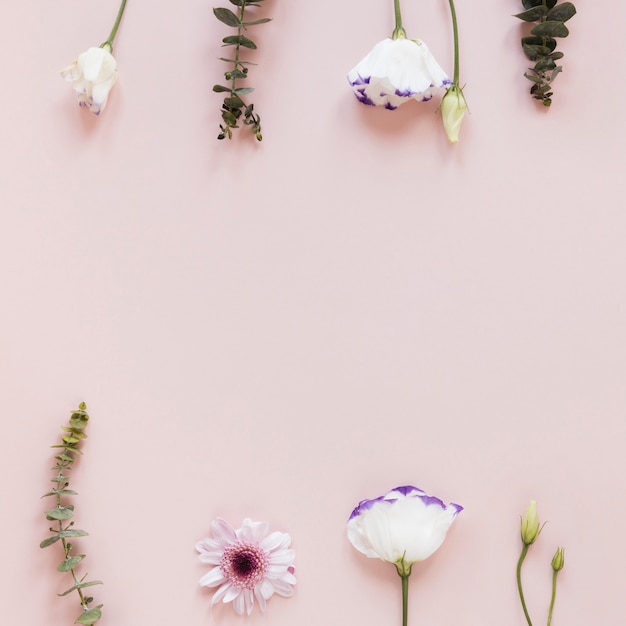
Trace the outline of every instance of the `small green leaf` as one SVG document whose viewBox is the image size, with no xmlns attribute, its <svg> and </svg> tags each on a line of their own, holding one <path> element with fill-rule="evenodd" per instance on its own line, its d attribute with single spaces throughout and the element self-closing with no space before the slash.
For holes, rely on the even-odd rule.
<svg viewBox="0 0 626 626">
<path fill-rule="evenodd" d="M 240 19 L 234 12 L 227 8 L 214 8 L 213 11 L 214 14 L 217 19 L 227 25 L 233 27 L 238 27 L 241 23 Z"/>
<path fill-rule="evenodd" d="M 522 48 L 527 58 L 531 60 L 531 61 L 535 61 L 545 56 L 550 53 L 550 49 L 544 46 L 523 44 Z"/>
<path fill-rule="evenodd" d="M 230 87 L 219 85 L 214 85 L 212 89 L 215 92 L 230 92 L 232 91 Z"/>
<path fill-rule="evenodd" d="M 79 495 L 75 491 L 68 489 L 56 489 L 51 491 L 50 491 L 43 495 L 42 498 L 45 497 L 53 495 Z"/>
<path fill-rule="evenodd" d="M 542 0 L 522 0 L 522 3 L 525 9 L 530 9 L 537 6 L 542 5 Z"/>
<path fill-rule="evenodd" d="M 557 66 L 554 61 L 548 57 L 544 57 L 544 58 L 537 62 L 533 69 L 537 72 L 542 72 L 552 70 Z"/>
<path fill-rule="evenodd" d="M 222 118 L 227 125 L 231 127 L 236 127 L 237 119 L 237 118 L 231 111 L 227 110 L 222 110 Z"/>
<path fill-rule="evenodd" d="M 532 73 L 529 71 L 524 74 L 525 77 L 532 82 L 540 84 L 543 83 L 543 78 L 533 72 Z"/>
<path fill-rule="evenodd" d="M 513 16 L 516 17 L 524 21 L 529 22 L 534 22 L 538 20 L 548 13 L 548 9 L 541 4 Z"/>
<path fill-rule="evenodd" d="M 261 18 L 256 20 L 248 22 L 244 22 L 242 23 L 244 27 L 266 23 L 271 21 L 271 18 Z"/>
<path fill-rule="evenodd" d="M 80 582 L 74 585 L 70 588 L 62 593 L 56 595 L 62 597 L 67 595 L 73 591 L 87 587 L 96 585 L 103 584 L 102 581 L 90 581 L 88 582 Z"/>
<path fill-rule="evenodd" d="M 257 47 L 255 43 L 249 39 L 242 35 L 233 35 L 222 38 L 222 42 L 226 45 L 238 45 L 247 48 L 252 49 L 256 49 Z"/>
<path fill-rule="evenodd" d="M 562 70 L 562 66 L 557 66 L 553 71 L 551 75 L 550 81 L 552 82 Z"/>
<path fill-rule="evenodd" d="M 55 456 L 54 458 L 60 461 L 70 462 L 74 462 L 74 457 L 64 452 L 60 454 Z"/>
<path fill-rule="evenodd" d="M 531 34 L 540 37 L 559 37 L 561 38 L 569 36 L 569 30 L 562 22 L 551 20 L 539 24 L 531 30 Z"/>
<path fill-rule="evenodd" d="M 80 537 L 87 536 L 90 534 L 84 530 L 76 529 L 66 529 L 58 533 L 59 538 L 76 537 Z"/>
<path fill-rule="evenodd" d="M 247 87 L 245 88 L 238 88 L 234 90 L 234 93 L 241 96 L 250 93 L 255 90 L 254 89 L 254 88 Z"/>
<path fill-rule="evenodd" d="M 59 534 L 55 534 L 40 543 L 40 548 L 44 548 L 49 546 L 55 543 L 62 538 Z"/>
<path fill-rule="evenodd" d="M 101 617 L 101 612 L 100 607 L 95 607 L 84 612 L 76 619 L 75 624 L 81 624 L 84 626 L 90 626 L 97 622 Z"/>
<path fill-rule="evenodd" d="M 46 511 L 46 518 L 49 520 L 65 520 L 69 519 L 73 516 L 73 512 L 71 508 L 67 507 L 59 507 Z"/>
<path fill-rule="evenodd" d="M 59 564 L 56 569 L 60 572 L 67 572 L 75 568 L 78 563 L 85 558 L 85 555 L 78 555 L 69 557 Z"/>
<path fill-rule="evenodd" d="M 229 0 L 231 3 L 232 4 L 236 6 L 241 7 L 245 1 L 246 0 Z"/>
<path fill-rule="evenodd" d="M 224 104 L 228 107 L 232 109 L 233 108 L 239 108 L 243 107 L 245 103 L 239 97 L 235 95 L 236 96 L 229 97 L 224 99 Z"/>
<path fill-rule="evenodd" d="M 572 18 L 576 13 L 576 9 L 574 5 L 570 2 L 564 2 L 555 6 L 548 12 L 547 16 L 548 20 L 554 20 L 564 22 Z"/>
</svg>

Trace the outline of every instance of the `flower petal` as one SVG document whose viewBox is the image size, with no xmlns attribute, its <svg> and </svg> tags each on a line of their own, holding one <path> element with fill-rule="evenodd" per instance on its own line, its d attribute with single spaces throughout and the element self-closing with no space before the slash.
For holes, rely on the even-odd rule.
<svg viewBox="0 0 626 626">
<path fill-rule="evenodd" d="M 222 571 L 220 567 L 215 567 L 210 570 L 201 578 L 199 582 L 200 586 L 213 587 L 217 586 L 221 584 L 226 580 Z"/>
<path fill-rule="evenodd" d="M 381 498 L 361 502 L 353 512 L 348 522 L 347 532 L 349 539 L 355 548 L 370 558 L 378 558 L 394 564 L 402 563 L 411 564 L 426 559 L 440 547 L 444 540 L 450 526 L 463 507 L 453 504 L 445 505 L 440 499 L 430 496 L 415 488 L 405 487 L 394 489 Z"/>
<path fill-rule="evenodd" d="M 356 97 L 365 104 L 382 105 L 392 110 L 409 99 L 424 101 L 432 98 L 433 90 L 451 84 L 450 79 L 436 61 L 424 42 L 417 40 L 387 38 L 376 45 L 348 74 L 348 80 L 353 87 Z"/>
</svg>

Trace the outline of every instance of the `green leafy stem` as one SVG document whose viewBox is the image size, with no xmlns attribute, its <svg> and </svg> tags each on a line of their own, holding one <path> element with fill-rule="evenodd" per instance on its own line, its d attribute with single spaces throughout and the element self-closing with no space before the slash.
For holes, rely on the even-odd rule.
<svg viewBox="0 0 626 626">
<path fill-rule="evenodd" d="M 68 496 L 74 496 L 78 493 L 70 489 L 68 473 L 74 463 L 77 454 L 82 454 L 78 444 L 87 436 L 84 431 L 89 419 L 85 404 L 81 403 L 76 411 L 71 414 L 68 426 L 62 426 L 63 433 L 60 443 L 52 446 L 60 451 L 55 456 L 56 463 L 52 468 L 57 474 L 51 479 L 54 488 L 42 496 L 55 498 L 55 506 L 46 511 L 46 519 L 57 524 L 49 528 L 51 535 L 39 544 L 42 549 L 59 542 L 64 552 L 64 560 L 55 568 L 60 572 L 70 572 L 73 582 L 71 587 L 59 595 L 64 596 L 76 591 L 79 597 L 82 612 L 74 622 L 86 626 L 94 624 L 100 619 L 102 605 L 90 607 L 94 599 L 85 593 L 83 589 L 103 583 L 99 581 L 86 581 L 87 573 L 80 578 L 76 571 L 76 566 L 85 558 L 85 554 L 73 555 L 72 551 L 74 547 L 68 539 L 87 536 L 87 532 L 74 527 L 74 522 L 70 520 L 74 514 L 74 505 L 65 502 Z"/>
<path fill-rule="evenodd" d="M 525 11 L 514 16 L 526 22 L 537 23 L 530 31 L 530 36 L 521 37 L 521 44 L 526 57 L 535 63 L 534 67 L 528 69 L 524 76 L 533 83 L 530 93 L 534 98 L 541 101 L 546 106 L 551 106 L 553 93 L 552 83 L 562 70 L 562 66 L 555 62 L 564 56 L 562 52 L 556 50 L 557 43 L 556 38 L 564 38 L 570 34 L 564 23 L 576 14 L 576 9 L 571 2 L 563 2 L 557 5 L 557 0 L 522 0 Z"/>
<path fill-rule="evenodd" d="M 232 129 L 238 128 L 238 122 L 242 121 L 244 125 L 250 126 L 258 142 L 262 140 L 260 116 L 254 112 L 254 105 L 245 103 L 241 96 L 251 93 L 254 89 L 250 87 L 239 87 L 237 82 L 247 78 L 250 65 L 255 65 L 248 61 L 241 60 L 240 56 L 241 48 L 253 50 L 257 49 L 257 45 L 250 39 L 243 34 L 248 27 L 268 22 L 271 18 L 262 18 L 246 22 L 244 18 L 246 8 L 259 5 L 264 0 L 228 0 L 239 9 L 237 13 L 227 8 L 214 8 L 213 13 L 219 21 L 231 27 L 236 29 L 236 34 L 227 36 L 222 39 L 223 46 L 234 47 L 232 58 L 219 57 L 223 61 L 232 64 L 232 68 L 225 72 L 224 76 L 229 85 L 217 84 L 213 86 L 213 92 L 226 93 L 221 112 L 223 124 L 220 124 L 220 132 L 217 139 L 232 138 Z"/>
</svg>

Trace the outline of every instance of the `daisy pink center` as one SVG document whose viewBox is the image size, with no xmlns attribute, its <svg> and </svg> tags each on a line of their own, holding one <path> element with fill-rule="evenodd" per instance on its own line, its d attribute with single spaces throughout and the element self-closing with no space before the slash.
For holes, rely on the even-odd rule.
<svg viewBox="0 0 626 626">
<path fill-rule="evenodd" d="M 252 589 L 264 578 L 268 565 L 266 553 L 257 545 L 241 542 L 230 545 L 225 549 L 220 562 L 220 567 L 231 584 L 237 587 L 243 588 Z"/>
</svg>

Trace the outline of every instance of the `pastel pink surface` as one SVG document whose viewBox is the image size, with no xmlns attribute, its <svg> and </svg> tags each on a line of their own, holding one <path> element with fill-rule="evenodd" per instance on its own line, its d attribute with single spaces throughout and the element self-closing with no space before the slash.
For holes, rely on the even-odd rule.
<svg viewBox="0 0 626 626">
<path fill-rule="evenodd" d="M 249 76 L 265 139 L 259 145 L 241 132 L 230 142 L 216 142 L 221 98 L 210 89 L 222 76 L 220 39 L 227 33 L 204 1 L 129 3 L 114 51 L 121 74 L 100 119 L 78 109 L 71 89 L 57 75 L 78 53 L 107 37 L 118 3 L 63 3 L 14 3 L 5 8 L 1 171 L 3 202 L 0 236 L 0 409 L 4 422 L 5 497 L 0 602 L 4 624 L 71 624 L 76 616 L 76 599 L 56 597 L 68 584 L 54 569 L 60 554 L 37 547 L 47 532 L 41 495 L 50 485 L 51 448 L 73 408 L 84 399 L 91 415 L 84 457 L 73 471 L 77 520 L 91 535 L 82 542 L 88 574 L 106 582 L 93 593 L 105 606 L 101 626 L 225 624 L 239 620 L 228 606 L 209 610 L 210 593 L 196 585 L 205 570 L 193 550 L 215 517 L 264 520 L 293 537 L 298 581 L 293 599 L 276 598 L 248 624 L 400 624 L 400 584 L 393 567 L 366 558 L 349 546 L 344 524 L 356 503 L 407 482 L 464 507 L 439 552 L 413 570 L 410 624 L 525 625 L 514 586 L 520 516 L 531 498 L 548 524 L 529 556 L 525 577 L 531 611 L 542 624 L 549 600 L 550 560 L 558 545 L 567 549 L 552 626 L 585 624 L 622 625 L 626 540 L 622 531 L 626 392 L 626 219 L 623 206 L 624 81 L 615 78 L 615 60 L 624 58 L 622 2 L 607 0 L 601 10 L 578 0 L 551 111 L 543 110 L 528 97 L 517 1 L 456 4 L 461 34 L 461 77 L 470 109 L 457 146 L 447 145 L 435 102 L 409 103 L 393 113 L 357 104 L 344 75 L 393 26 L 391 1 L 368 7 L 359 2 L 289 3 L 266 0 L 264 12 L 274 20 L 255 31 L 259 50 Z M 408 36 L 423 38 L 444 68 L 453 71 L 448 3 L 403 3 Z M 590 41 L 606 52 L 590 54 Z"/>
</svg>

